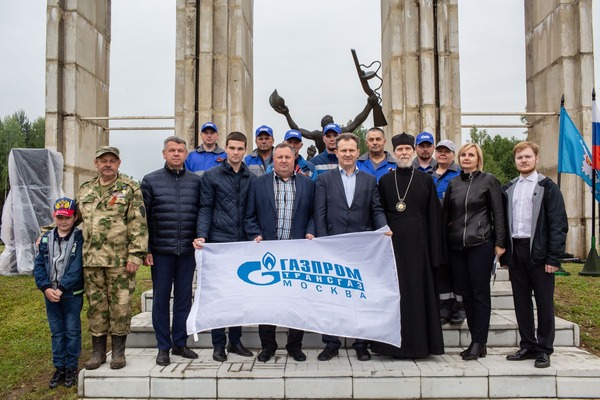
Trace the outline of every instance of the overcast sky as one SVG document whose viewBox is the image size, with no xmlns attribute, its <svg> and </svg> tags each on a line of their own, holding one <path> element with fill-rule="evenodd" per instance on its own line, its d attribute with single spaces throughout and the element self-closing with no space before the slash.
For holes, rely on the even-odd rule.
<svg viewBox="0 0 600 400">
<path fill-rule="evenodd" d="M 380 38 L 380 0 L 254 0 L 254 126 L 268 124 L 274 128 L 276 140 L 281 140 L 287 128 L 284 117 L 274 112 L 268 104 L 268 96 L 275 88 L 284 97 L 296 122 L 303 128 L 318 129 L 322 115 L 331 114 L 339 124 L 344 124 L 362 109 L 366 100 L 359 83 L 350 53 L 350 48 L 355 48 L 362 64 L 381 59 Z M 135 115 L 173 115 L 175 66 L 175 0 L 112 0 L 111 74 L 110 79 L 110 116 Z M 459 20 L 462 111 L 522 111 L 526 107 L 524 24 L 523 0 L 459 0 Z M 3 59 L 0 65 L 0 118 L 22 108 L 31 119 L 44 115 L 46 0 L 0 0 L 0 53 Z M 146 173 L 161 166 L 163 162 L 160 153 L 163 138 L 172 133 L 167 131 L 126 133 L 118 131 L 111 133 L 111 144 L 121 147 L 123 160 L 122 171 L 140 179 Z M 518 119 L 469 119 L 465 117 L 462 123 L 520 123 Z M 490 133 L 520 136 L 522 130 L 490 130 Z M 594 1 L 594 22 L 599 19 L 600 5 Z M 158 126 L 170 125 L 170 121 L 159 121 Z M 600 40 L 595 31 L 595 45 Z M 364 125 L 372 126 L 370 117 Z M 112 122 L 113 127 L 125 124 Z"/>
</svg>

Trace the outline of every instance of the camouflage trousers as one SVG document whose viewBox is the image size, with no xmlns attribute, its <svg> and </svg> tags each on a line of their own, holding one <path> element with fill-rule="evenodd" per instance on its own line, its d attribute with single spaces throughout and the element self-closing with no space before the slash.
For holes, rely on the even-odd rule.
<svg viewBox="0 0 600 400">
<path fill-rule="evenodd" d="M 130 324 L 132 316 L 132 299 L 136 284 L 135 273 L 128 273 L 124 267 L 84 267 L 83 272 L 85 283 L 85 290 L 89 306 L 87 315 L 90 333 L 94 336 L 100 336 L 110 334 L 120 336 L 128 335 L 130 331 Z"/>
</svg>

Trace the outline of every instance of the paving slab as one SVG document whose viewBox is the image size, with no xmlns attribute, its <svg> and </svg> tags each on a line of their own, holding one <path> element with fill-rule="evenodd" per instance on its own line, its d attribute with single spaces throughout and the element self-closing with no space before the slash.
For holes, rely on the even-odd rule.
<svg viewBox="0 0 600 400">
<path fill-rule="evenodd" d="M 293 399 L 305 398 L 312 399 L 400 399 L 413 398 L 434 399 L 485 398 L 489 399 L 526 398 L 597 398 L 600 391 L 600 358 L 575 347 L 559 347 L 551 357 L 552 365 L 545 369 L 534 368 L 534 360 L 515 362 L 507 361 L 505 356 L 516 351 L 516 347 L 488 347 L 488 356 L 472 361 L 463 361 L 458 354 L 462 347 L 447 348 L 447 354 L 414 360 L 406 359 L 398 360 L 373 354 L 371 361 L 361 362 L 357 360 L 353 351 L 340 350 L 340 355 L 327 362 L 317 361 L 318 349 L 307 349 L 307 362 L 296 362 L 283 350 L 278 350 L 273 358 L 264 364 L 255 359 L 232 355 L 223 363 L 212 361 L 212 349 L 201 349 L 197 360 L 188 360 L 172 355 L 170 366 L 163 367 L 155 365 L 156 349 L 127 349 L 127 367 L 116 371 L 109 368 L 110 359 L 97 370 L 89 371 L 84 370 L 80 373 L 79 396 L 90 399 L 116 398 L 185 399 L 251 399 L 270 398 Z"/>
</svg>

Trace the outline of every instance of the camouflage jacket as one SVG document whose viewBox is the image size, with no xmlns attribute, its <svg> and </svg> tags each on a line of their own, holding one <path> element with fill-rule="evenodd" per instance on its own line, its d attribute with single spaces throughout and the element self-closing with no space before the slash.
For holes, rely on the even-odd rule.
<svg viewBox="0 0 600 400">
<path fill-rule="evenodd" d="M 148 235 L 145 208 L 141 191 L 137 183 L 128 178 L 119 175 L 117 179 L 101 197 L 99 179 L 95 178 L 82 184 L 76 198 L 83 223 L 82 228 L 84 238 L 83 253 L 83 267 L 114 267 L 125 266 L 128 261 L 140 265 L 147 253 Z"/>
</svg>

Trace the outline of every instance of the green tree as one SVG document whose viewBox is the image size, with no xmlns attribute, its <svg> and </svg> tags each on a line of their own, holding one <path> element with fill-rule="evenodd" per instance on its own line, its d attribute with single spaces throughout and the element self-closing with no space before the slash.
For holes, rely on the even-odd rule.
<svg viewBox="0 0 600 400">
<path fill-rule="evenodd" d="M 11 149 L 16 148 L 44 148 L 45 122 L 43 117 L 37 118 L 32 124 L 23 110 L 19 110 L 11 115 L 7 116 L 0 120 L 0 215 L 9 189 L 8 164 L 8 159 Z"/>
<path fill-rule="evenodd" d="M 360 140 L 359 145 L 359 155 L 361 155 L 367 152 L 368 148 L 366 142 L 366 135 L 367 129 L 361 124 L 360 126 L 355 129 L 353 133 L 358 136 Z M 350 125 L 353 121 L 349 120 L 346 126 Z"/>
<path fill-rule="evenodd" d="M 25 138 L 25 148 L 45 148 L 45 117 L 39 117 L 35 119 L 31 125 L 31 130 L 29 134 Z"/>
<path fill-rule="evenodd" d="M 514 137 L 508 138 L 498 135 L 491 137 L 485 129 L 479 130 L 474 126 L 470 131 L 470 142 L 475 143 L 481 146 L 484 157 L 484 170 L 493 174 L 503 185 L 518 175 L 518 172 L 514 164 L 514 160 L 512 150 L 515 145 L 522 140 Z"/>
</svg>

